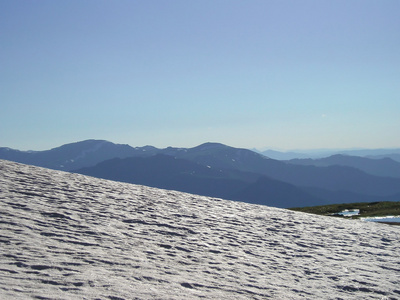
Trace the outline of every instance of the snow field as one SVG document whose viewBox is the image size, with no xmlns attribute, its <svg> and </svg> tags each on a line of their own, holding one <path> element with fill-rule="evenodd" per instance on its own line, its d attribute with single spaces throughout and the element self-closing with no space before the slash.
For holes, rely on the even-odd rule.
<svg viewBox="0 0 400 300">
<path fill-rule="evenodd" d="M 98 179 L 80 175 L 19 164 L 0 160 L 0 299 L 9 299 L 248 299 L 400 299 L 400 228 L 396 226 L 318 216 L 286 210 L 218 199 Z"/>
</svg>

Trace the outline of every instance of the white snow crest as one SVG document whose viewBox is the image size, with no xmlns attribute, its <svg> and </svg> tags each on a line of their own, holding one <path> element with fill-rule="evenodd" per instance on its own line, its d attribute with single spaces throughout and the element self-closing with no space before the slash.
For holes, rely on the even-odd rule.
<svg viewBox="0 0 400 300">
<path fill-rule="evenodd" d="M 400 258 L 399 227 L 365 222 L 324 217 L 278 209 L 104 180 L 0 160 L 0 258 L 0 299 L 199 299 L 400 299 Z"/>
</svg>

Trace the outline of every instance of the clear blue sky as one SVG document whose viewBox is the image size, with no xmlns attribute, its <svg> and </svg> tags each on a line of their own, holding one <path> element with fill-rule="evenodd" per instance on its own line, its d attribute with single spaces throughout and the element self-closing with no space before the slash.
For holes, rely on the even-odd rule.
<svg viewBox="0 0 400 300">
<path fill-rule="evenodd" d="M 54 1 L 16 1 L 0 0 L 0 145 L 23 150 L 43 150 L 76 141 L 93 138 L 139 146 L 144 145 L 190 147 L 209 141 L 218 142 L 237 147 L 286 149 L 363 147 L 367 148 L 400 147 L 400 1 L 370 0 L 301 1 L 269 0 L 133 1 L 84 0 Z"/>
</svg>

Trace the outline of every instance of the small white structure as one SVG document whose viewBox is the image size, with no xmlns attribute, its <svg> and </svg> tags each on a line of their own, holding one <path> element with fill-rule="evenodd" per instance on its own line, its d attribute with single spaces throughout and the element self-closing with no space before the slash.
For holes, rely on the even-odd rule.
<svg viewBox="0 0 400 300">
<path fill-rule="evenodd" d="M 349 217 L 359 215 L 360 211 L 359 209 L 346 209 L 341 212 L 337 213 L 337 215 L 346 216 L 344 217 Z"/>
</svg>

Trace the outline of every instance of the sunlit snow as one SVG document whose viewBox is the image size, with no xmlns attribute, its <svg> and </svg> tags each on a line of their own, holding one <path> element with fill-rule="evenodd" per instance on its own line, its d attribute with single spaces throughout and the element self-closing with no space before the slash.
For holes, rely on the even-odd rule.
<svg viewBox="0 0 400 300">
<path fill-rule="evenodd" d="M 318 216 L 281 209 L 211 198 L 129 184 L 115 182 L 4 161 L 0 161 L 0 246 L 0 299 L 267 299 L 400 299 L 400 227 L 361 221 Z"/>
</svg>

